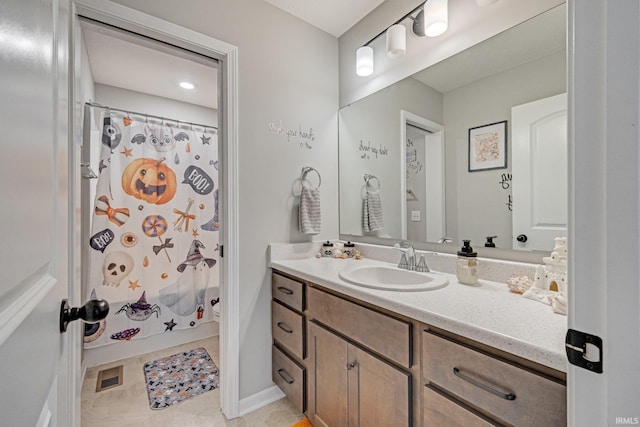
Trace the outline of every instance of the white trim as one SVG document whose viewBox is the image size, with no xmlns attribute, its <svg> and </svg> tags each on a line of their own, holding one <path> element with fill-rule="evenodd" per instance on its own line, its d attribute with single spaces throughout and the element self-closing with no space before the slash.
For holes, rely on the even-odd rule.
<svg viewBox="0 0 640 427">
<path fill-rule="evenodd" d="M 445 183 L 445 164 L 444 135 L 445 129 L 443 125 L 437 123 L 405 110 L 401 110 L 401 119 L 400 123 L 401 127 L 400 131 L 401 135 L 401 176 L 406 177 L 406 128 L 407 124 L 412 124 L 430 132 L 440 134 L 440 149 L 443 155 L 441 168 L 442 174 L 441 182 Z M 407 239 L 407 232 L 406 191 L 406 178 L 401 181 L 401 191 L 405 196 L 402 200 L 401 211 L 403 239 Z M 442 210 L 441 214 L 443 227 L 443 233 L 441 237 L 445 237 L 446 229 L 446 223 L 445 200 L 446 188 L 442 193 L 442 200 L 441 204 Z M 428 241 L 425 236 L 425 240 Z"/>
<path fill-rule="evenodd" d="M 239 240 L 238 157 L 238 50 L 234 47 L 226 51 L 226 58 L 222 72 L 222 81 L 225 86 L 222 92 L 224 97 L 222 103 L 222 137 L 226 140 L 223 167 L 223 198 L 222 227 L 224 251 L 222 262 L 222 276 L 220 285 L 221 305 L 220 321 L 221 407 L 224 414 L 230 419 L 239 417 L 239 400 L 240 396 L 239 383 L 240 370 L 239 361 L 240 312 L 239 305 Z"/>
<path fill-rule="evenodd" d="M 0 313 L 0 346 L 13 334 L 20 325 L 45 298 L 58 282 L 57 279 L 48 273 L 44 273 L 32 286 L 27 289 Z"/>
<path fill-rule="evenodd" d="M 258 409 L 285 397 L 285 395 L 278 386 L 275 385 L 241 400 L 239 401 L 239 416 L 243 416 Z"/>
<path fill-rule="evenodd" d="M 227 200 L 223 207 L 223 219 L 225 256 L 222 260 L 222 278 L 220 286 L 220 294 L 222 299 L 220 331 L 220 350 L 221 384 L 220 401 L 223 414 L 230 419 L 238 417 L 239 391 L 239 333 L 238 250 L 239 232 L 237 223 L 238 211 L 238 53 L 237 47 L 205 35 L 107 0 L 76 0 L 77 13 L 93 19 L 182 47 L 221 60 L 221 73 L 223 77 L 223 91 L 224 101 L 220 112 L 223 118 L 220 124 L 223 144 L 226 148 L 226 160 L 223 164 L 222 182 L 223 196 Z"/>
</svg>

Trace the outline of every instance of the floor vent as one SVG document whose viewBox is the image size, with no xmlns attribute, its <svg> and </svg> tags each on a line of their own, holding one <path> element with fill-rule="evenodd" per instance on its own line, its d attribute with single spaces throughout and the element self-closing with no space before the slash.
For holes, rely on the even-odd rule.
<svg viewBox="0 0 640 427">
<path fill-rule="evenodd" d="M 113 388 L 123 384 L 123 365 L 119 365 L 111 368 L 99 371 L 98 374 L 96 388 L 96 392 L 98 392 Z"/>
</svg>

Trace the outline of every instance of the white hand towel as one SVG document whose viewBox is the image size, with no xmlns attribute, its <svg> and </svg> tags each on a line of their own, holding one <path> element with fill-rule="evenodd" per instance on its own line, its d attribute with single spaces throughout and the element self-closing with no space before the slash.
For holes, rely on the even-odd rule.
<svg viewBox="0 0 640 427">
<path fill-rule="evenodd" d="M 319 234 L 321 230 L 321 220 L 320 197 L 320 193 L 319 188 L 310 188 L 303 185 L 301 190 L 299 210 L 299 227 L 301 232 L 305 234 Z"/>
<path fill-rule="evenodd" d="M 377 231 L 384 229 L 384 223 L 382 213 L 382 208 L 381 199 L 379 191 L 368 191 L 364 202 L 363 215 L 365 232 Z"/>
</svg>

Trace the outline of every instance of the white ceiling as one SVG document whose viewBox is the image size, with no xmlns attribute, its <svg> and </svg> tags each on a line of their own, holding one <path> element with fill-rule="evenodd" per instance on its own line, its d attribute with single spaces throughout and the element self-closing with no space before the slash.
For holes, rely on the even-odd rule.
<svg viewBox="0 0 640 427">
<path fill-rule="evenodd" d="M 336 37 L 340 37 L 345 32 L 383 2 L 385 0 L 264 0 L 267 2 Z"/>
<path fill-rule="evenodd" d="M 205 61 L 193 54 L 176 56 L 175 48 L 167 49 L 154 43 L 145 45 L 131 37 L 84 23 L 82 27 L 88 53 L 91 69 L 95 83 L 117 87 L 216 109 L 218 100 L 217 77 L 218 71 L 213 61 Z M 196 89 L 191 91 L 180 88 L 177 83 L 186 79 L 197 84 Z"/>
</svg>

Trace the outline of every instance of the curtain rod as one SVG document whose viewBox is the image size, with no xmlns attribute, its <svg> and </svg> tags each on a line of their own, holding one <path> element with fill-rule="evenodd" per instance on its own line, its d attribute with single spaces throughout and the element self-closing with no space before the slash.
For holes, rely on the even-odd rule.
<svg viewBox="0 0 640 427">
<path fill-rule="evenodd" d="M 133 111 L 110 107 L 106 106 L 93 102 L 86 102 L 85 105 L 92 107 L 100 108 L 112 111 L 116 111 L 126 113 L 127 115 L 131 114 L 132 115 L 142 116 L 148 118 L 152 118 L 159 119 L 162 121 L 174 122 L 178 125 L 181 123 L 188 125 L 192 127 L 194 126 L 201 127 L 207 129 L 215 129 L 217 134 L 218 128 L 213 126 L 201 124 L 179 120 L 167 118 L 160 116 L 145 113 L 141 113 Z"/>
</svg>

